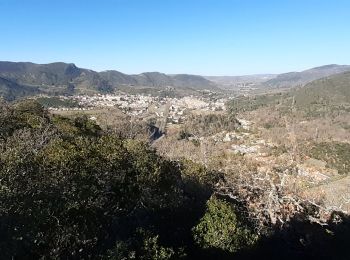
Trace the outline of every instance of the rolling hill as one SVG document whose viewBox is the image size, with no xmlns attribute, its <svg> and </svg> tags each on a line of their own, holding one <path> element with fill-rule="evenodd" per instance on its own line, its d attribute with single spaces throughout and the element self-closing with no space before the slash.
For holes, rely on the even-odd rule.
<svg viewBox="0 0 350 260">
<path fill-rule="evenodd" d="M 233 112 L 252 111 L 262 107 L 272 106 L 273 107 L 277 105 L 279 110 L 288 108 L 289 109 L 294 100 L 296 108 L 301 111 L 305 111 L 313 116 L 323 115 L 332 111 L 350 111 L 350 71 L 333 75 L 312 81 L 303 86 L 296 87 L 291 89 L 285 89 L 282 91 L 248 96 L 240 96 L 230 102 L 230 108 Z"/>
<path fill-rule="evenodd" d="M 290 93 L 295 96 L 295 101 L 297 105 L 305 107 L 312 105 L 321 104 L 329 106 L 350 106 L 350 72 L 345 72 L 338 74 L 334 75 L 313 81 L 301 88 L 296 89 Z"/>
</svg>

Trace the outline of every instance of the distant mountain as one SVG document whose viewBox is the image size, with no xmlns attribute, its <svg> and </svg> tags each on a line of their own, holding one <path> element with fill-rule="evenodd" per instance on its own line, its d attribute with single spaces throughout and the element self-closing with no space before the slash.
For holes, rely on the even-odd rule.
<svg viewBox="0 0 350 260">
<path fill-rule="evenodd" d="M 208 89 L 213 89 L 217 90 L 216 84 L 209 80 L 201 76 L 196 75 L 182 74 L 177 74 L 171 76 L 174 81 L 174 85 L 177 87 L 183 88 L 190 84 L 191 88 L 199 90 L 204 88 L 201 86 L 207 86 Z"/>
<path fill-rule="evenodd" d="M 9 62 L 5 61 L 0 63 L 0 95 L 11 100 L 20 97 L 42 93 L 53 95 L 71 94 L 80 93 L 88 94 L 101 93 L 108 93 L 118 90 L 126 91 L 132 93 L 145 93 L 156 94 L 162 92 L 167 95 L 170 93 L 183 95 L 194 94 L 198 91 L 203 90 L 207 90 L 220 91 L 220 89 L 240 89 L 248 87 L 250 89 L 275 89 L 290 88 L 304 85 L 318 79 L 345 72 L 350 71 L 350 66 L 346 65 L 337 65 L 333 64 L 314 68 L 300 72 L 293 72 L 276 75 L 272 74 L 263 74 L 239 76 L 210 76 L 204 77 L 195 75 L 181 74 L 170 75 L 157 72 L 147 72 L 134 75 L 130 75 L 117 71 L 111 70 L 100 72 L 87 69 L 79 68 L 73 63 L 67 63 L 59 62 L 47 64 L 38 64 L 27 62 Z"/>
<path fill-rule="evenodd" d="M 0 73 L 2 77 L 11 80 L 13 80 L 20 84 L 43 85 L 66 84 L 72 80 L 80 75 L 82 71 L 73 64 L 60 63 L 61 62 L 42 65 L 26 62 L 0 62 Z"/>
<path fill-rule="evenodd" d="M 120 88 L 124 90 L 135 87 L 153 88 L 161 90 L 167 87 L 184 90 L 219 90 L 214 83 L 200 76 L 183 74 L 175 75 L 168 75 L 157 72 L 147 72 L 136 75 L 129 75 L 113 70 L 101 72 L 100 73 L 92 70 L 79 68 L 74 64 L 61 62 L 46 64 L 38 64 L 27 62 L 0 62 L 0 76 L 2 80 L 0 94 L 6 97 L 7 99 L 39 93 L 56 94 L 91 93 L 95 93 L 112 92 Z"/>
<path fill-rule="evenodd" d="M 84 89 L 89 89 L 92 91 L 98 91 L 107 87 L 108 83 L 103 80 L 98 73 L 91 70 L 83 69 L 77 67 L 73 64 L 69 64 L 60 62 L 47 64 L 37 64 L 26 62 L 0 62 L 0 77 L 4 78 L 21 86 L 25 85 L 39 88 L 42 92 L 55 93 L 68 93 L 73 92 L 77 89 L 83 90 Z"/>
<path fill-rule="evenodd" d="M 263 86 L 271 88 L 287 88 L 299 86 L 302 86 L 312 81 L 332 75 L 348 71 L 350 71 L 350 65 L 342 65 L 330 64 L 332 65 L 327 65 L 310 69 L 300 72 L 292 72 L 281 74 L 274 78 L 267 81 L 263 82 Z"/>
<path fill-rule="evenodd" d="M 201 76 L 185 74 L 181 74 L 169 75 L 157 72 L 147 72 L 135 75 L 129 75 L 121 73 L 117 71 L 105 71 L 100 73 L 101 77 L 110 82 L 113 86 L 117 87 L 120 85 L 125 85 L 144 86 L 160 88 L 165 87 L 185 88 L 198 89 L 217 89 L 215 84 Z"/>
</svg>

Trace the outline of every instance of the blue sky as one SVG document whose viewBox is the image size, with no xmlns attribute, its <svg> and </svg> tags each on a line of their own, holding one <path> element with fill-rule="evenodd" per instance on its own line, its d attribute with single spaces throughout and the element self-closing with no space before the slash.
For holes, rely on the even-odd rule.
<svg viewBox="0 0 350 260">
<path fill-rule="evenodd" d="M 30 61 L 38 63 L 45 63 L 57 61 L 72 62 L 78 66 L 98 70 L 114 69 L 127 73 L 138 73 L 146 71 L 159 71 L 167 73 L 187 73 L 207 75 L 237 75 L 261 73 L 276 73 L 299 70 L 330 63 L 350 64 L 350 1 L 344 0 L 166 0 L 0 0 L 0 60 L 21 61 Z"/>
</svg>

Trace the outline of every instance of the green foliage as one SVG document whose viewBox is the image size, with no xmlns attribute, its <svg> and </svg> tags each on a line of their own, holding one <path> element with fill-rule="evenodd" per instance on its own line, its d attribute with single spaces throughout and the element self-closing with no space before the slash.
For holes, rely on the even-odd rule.
<svg viewBox="0 0 350 260">
<path fill-rule="evenodd" d="M 88 119 L 87 115 L 81 115 L 83 116 L 76 117 L 74 120 L 74 126 L 77 127 L 82 135 L 91 136 L 96 136 L 101 132 L 101 128 L 93 121 Z"/>
<path fill-rule="evenodd" d="M 154 235 L 150 232 L 143 229 L 139 229 L 133 238 L 127 241 L 117 241 L 115 245 L 112 249 L 108 250 L 106 259 L 118 260 L 121 259 L 142 259 L 146 260 L 151 259 L 157 260 L 178 259 L 184 256 L 179 249 L 179 252 L 175 252 L 174 249 L 160 245 L 158 235 Z"/>
<path fill-rule="evenodd" d="M 79 258 L 95 258 L 99 255 L 104 255 L 110 246 L 118 241 L 126 241 L 135 234 L 136 228 L 152 226 L 160 232 L 152 222 L 158 211 L 171 211 L 182 205 L 184 200 L 181 189 L 181 170 L 173 163 L 160 158 L 147 144 L 131 140 L 124 140 L 109 134 L 105 134 L 91 121 L 84 117 L 71 120 L 55 117 L 53 121 L 39 105 L 29 102 L 6 108 L 7 112 L 5 119 L 13 122 L 13 128 L 3 132 L 4 140 L 0 142 L 0 231 L 2 235 L 0 242 L 0 250 L 3 258 L 52 258 L 56 259 Z M 173 251 L 163 248 L 158 242 L 158 233 L 144 241 L 145 255 L 153 254 L 157 259 L 165 259 Z M 31 117 L 40 118 L 41 125 L 33 125 Z"/>
<path fill-rule="evenodd" d="M 217 172 L 209 170 L 202 165 L 194 162 L 190 160 L 181 160 L 181 170 L 182 178 L 185 184 L 185 191 L 193 196 L 201 196 L 207 199 L 211 195 L 211 191 L 212 191 L 216 183 L 218 183 L 222 176 Z"/>
<path fill-rule="evenodd" d="M 4 103 L 0 105 L 1 110 L 0 117 L 0 138 L 5 138 L 13 134 L 16 130 L 25 128 L 30 129 L 38 129 L 49 126 L 49 121 L 47 112 L 43 108 L 40 104 L 32 100 L 25 100 L 15 104 L 13 107 L 11 107 Z"/>
<path fill-rule="evenodd" d="M 337 74 L 327 78 L 316 80 L 308 84 L 303 88 L 301 88 L 295 91 L 295 95 L 296 105 L 300 107 L 307 107 L 311 105 L 321 105 L 329 107 L 334 106 L 338 106 L 342 104 L 349 104 L 350 100 L 350 87 L 349 89 L 350 81 L 350 71 L 345 73 Z"/>
<path fill-rule="evenodd" d="M 79 103 L 78 102 L 71 99 L 62 99 L 58 97 L 40 97 L 35 100 L 38 102 L 43 106 L 46 107 L 52 107 L 57 108 L 64 107 L 66 108 L 79 107 Z"/>
<path fill-rule="evenodd" d="M 160 245 L 159 244 L 159 236 L 155 236 L 150 233 L 143 230 L 138 230 L 139 237 L 143 238 L 142 239 L 142 246 L 140 247 L 139 258 L 140 259 L 149 260 L 147 259 L 162 260 L 170 259 L 175 253 L 173 249 L 171 248 L 164 247 Z"/>
<path fill-rule="evenodd" d="M 66 118 L 58 115 L 54 115 L 51 119 L 52 122 L 62 135 L 73 138 L 77 135 L 83 136 L 96 137 L 102 134 L 102 130 L 99 125 L 98 125 L 93 121 L 88 119 L 87 115 L 80 115 L 74 118 Z"/>
<path fill-rule="evenodd" d="M 228 102 L 227 106 L 229 111 L 232 115 L 235 115 L 240 112 L 251 111 L 255 110 L 259 108 L 274 104 L 278 104 L 279 102 L 287 97 L 286 95 L 281 93 L 276 93 L 278 94 L 270 94 L 258 95 L 251 97 L 252 96 L 245 97 L 247 96 L 241 96 L 234 99 L 229 102 Z"/>
<path fill-rule="evenodd" d="M 230 252 L 235 252 L 241 249 L 246 248 L 254 244 L 257 240 L 257 236 L 252 233 L 252 231 L 239 220 L 233 207 L 228 203 L 213 197 L 207 202 L 207 208 L 206 212 L 200 221 L 198 225 L 193 228 L 194 239 L 199 246 L 205 248 L 216 248 L 226 250 Z"/>
<path fill-rule="evenodd" d="M 219 259 L 222 254 L 234 257 L 244 249 L 250 250 L 257 238 L 250 229 L 250 225 L 241 216 L 240 211 L 227 202 L 211 196 L 222 175 L 199 164 L 189 161 L 173 162 L 160 157 L 148 143 L 126 138 L 100 129 L 94 122 L 83 116 L 72 119 L 51 115 L 39 104 L 34 101 L 25 101 L 10 105 L 0 102 L 0 259 L 177 259 L 182 258 L 195 259 L 211 250 L 213 257 Z M 337 159 L 328 161 L 340 167 L 349 161 L 348 156 L 349 146 L 345 144 L 332 144 L 331 148 L 321 146 L 318 151 L 326 151 L 327 156 Z M 347 228 L 332 245 L 342 243 L 342 248 L 346 248 L 346 243 L 340 241 L 349 237 Z M 319 251 L 317 238 L 311 241 Z M 300 244 L 298 235 L 292 246 Z"/>
<path fill-rule="evenodd" d="M 317 143 L 312 146 L 311 149 L 307 149 L 306 153 L 311 157 L 327 162 L 327 166 L 331 168 L 337 169 L 339 174 L 350 174 L 350 144 L 346 143 L 332 142 L 324 142 L 322 143 Z"/>
<path fill-rule="evenodd" d="M 195 135 L 199 136 L 206 135 L 211 135 L 221 131 L 232 131 L 236 129 L 240 124 L 236 118 L 232 115 L 228 116 L 225 114 L 209 114 L 205 115 L 193 115 L 188 118 L 185 124 L 186 131 L 180 132 L 181 136 L 179 137 L 187 137 L 191 135 Z"/>
</svg>

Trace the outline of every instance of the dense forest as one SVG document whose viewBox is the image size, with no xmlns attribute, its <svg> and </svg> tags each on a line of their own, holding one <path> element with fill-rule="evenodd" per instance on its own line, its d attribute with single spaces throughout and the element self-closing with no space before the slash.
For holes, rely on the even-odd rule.
<svg viewBox="0 0 350 260">
<path fill-rule="evenodd" d="M 219 171 L 210 170 L 201 165 L 188 160 L 171 161 L 160 156 L 147 142 L 129 138 L 112 130 L 106 131 L 85 116 L 70 118 L 49 114 L 37 101 L 25 100 L 12 104 L 0 102 L 0 259 L 240 259 L 268 257 L 272 259 L 289 258 L 309 258 L 348 259 L 349 254 L 347 246 L 350 239 L 350 220 L 345 216 L 334 211 L 326 227 L 310 221 L 307 215 L 314 215 L 316 210 L 312 205 L 305 206 L 309 211 L 294 217 L 282 225 L 275 226 L 270 222 L 260 226 L 251 218 L 243 199 L 236 200 L 215 191 L 217 184 L 225 178 Z"/>
</svg>

